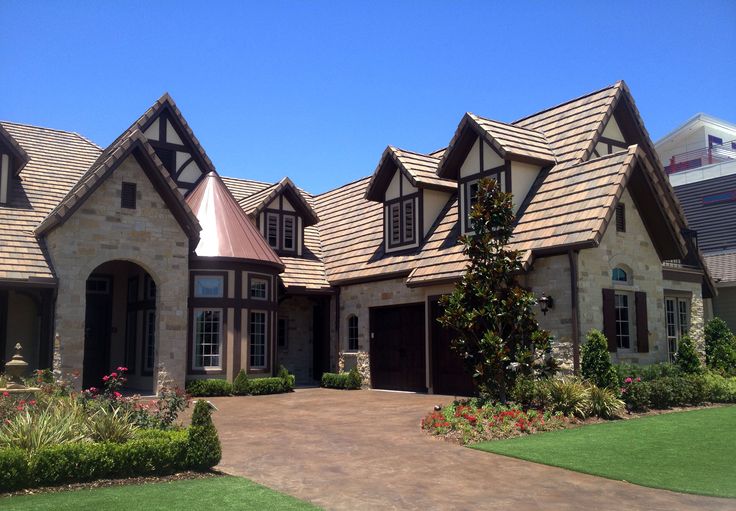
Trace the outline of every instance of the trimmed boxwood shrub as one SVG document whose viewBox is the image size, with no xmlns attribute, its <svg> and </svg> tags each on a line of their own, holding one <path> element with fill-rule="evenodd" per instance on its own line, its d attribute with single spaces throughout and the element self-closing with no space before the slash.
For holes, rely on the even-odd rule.
<svg viewBox="0 0 736 511">
<path fill-rule="evenodd" d="M 27 487 L 30 481 L 28 455 L 26 451 L 16 448 L 7 448 L 5 449 L 0 449 L 0 492 L 17 490 Z"/>
<path fill-rule="evenodd" d="M 214 466 L 221 460 L 221 446 L 217 432 L 211 417 L 211 409 L 210 404 L 204 401 L 198 401 L 195 406 L 192 417 L 192 422 L 188 432 L 188 447 L 186 455 L 186 465 L 196 470 L 205 470 Z"/>
<path fill-rule="evenodd" d="M 186 389 L 187 393 L 194 397 L 205 397 L 228 396 L 232 395 L 233 391 L 233 385 L 226 380 L 222 379 L 199 379 L 197 380 L 190 380 L 186 382 Z"/>
<path fill-rule="evenodd" d="M 613 367 L 608 349 L 608 343 L 604 334 L 597 330 L 593 329 L 586 335 L 586 342 L 582 347 L 582 377 L 601 388 L 615 388 L 618 384 L 616 372 Z"/>
<path fill-rule="evenodd" d="M 242 396 L 243 395 L 248 395 L 250 388 L 250 380 L 242 368 L 237 375 L 233 382 L 232 390 L 234 395 Z"/>
<path fill-rule="evenodd" d="M 272 377 L 251 379 L 249 383 L 249 395 L 264 395 L 269 394 L 284 393 L 292 391 L 294 387 L 294 376 L 290 374 L 289 378 Z"/>
<path fill-rule="evenodd" d="M 116 443 L 96 443 L 86 442 L 63 444 L 41 448 L 30 457 L 26 451 L 15 448 L 0 449 L 0 491 L 11 491 L 27 487 L 50 486 L 108 478 L 125 478 L 152 475 L 165 475 L 184 470 L 207 470 L 219 462 L 221 452 L 216 430 L 210 420 L 210 426 L 194 426 L 186 430 L 169 430 L 141 431 L 134 439 L 122 444 Z"/>
<path fill-rule="evenodd" d="M 323 373 L 321 381 L 321 386 L 327 388 L 342 389 L 353 390 L 360 389 L 362 384 L 362 380 L 358 371 L 357 368 L 352 368 L 350 372 L 336 373 Z"/>
</svg>

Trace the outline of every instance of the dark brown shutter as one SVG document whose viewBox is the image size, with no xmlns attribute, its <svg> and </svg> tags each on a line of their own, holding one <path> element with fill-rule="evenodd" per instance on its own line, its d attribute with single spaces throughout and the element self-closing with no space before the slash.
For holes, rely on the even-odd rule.
<svg viewBox="0 0 736 511">
<path fill-rule="evenodd" d="M 616 352 L 617 348 L 616 329 L 615 303 L 614 298 L 614 289 L 603 289 L 603 332 L 608 341 L 608 348 L 609 352 Z"/>
<path fill-rule="evenodd" d="M 136 209 L 136 183 L 122 182 L 121 201 L 121 208 Z"/>
<path fill-rule="evenodd" d="M 649 352 L 649 340 L 646 293 L 644 292 L 635 292 L 636 325 L 637 343 L 638 352 L 643 353 Z"/>
</svg>

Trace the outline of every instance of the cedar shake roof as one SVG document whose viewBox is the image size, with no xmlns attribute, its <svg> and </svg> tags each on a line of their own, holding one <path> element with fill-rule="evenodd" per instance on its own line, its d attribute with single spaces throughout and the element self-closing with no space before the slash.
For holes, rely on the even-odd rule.
<svg viewBox="0 0 736 511">
<path fill-rule="evenodd" d="M 6 122 L 1 122 L 0 126 L 8 133 L 27 156 L 28 160 L 16 179 L 11 179 L 8 205 L 0 205 L 0 280 L 23 282 L 47 282 L 51 284 L 56 280 L 41 243 L 34 234 L 34 230 L 38 225 L 59 202 L 100 155 L 102 149 L 76 133 Z"/>
<path fill-rule="evenodd" d="M 0 124 L 0 143 L 4 142 L 13 155 L 14 159 L 13 163 L 14 167 L 14 175 L 18 175 L 23 168 L 27 163 L 29 159 L 28 155 L 8 131 Z"/>
<path fill-rule="evenodd" d="M 220 177 L 224 183 L 238 202 L 246 197 L 262 190 L 267 187 L 271 186 L 271 183 L 245 179 L 220 176 Z"/>
<path fill-rule="evenodd" d="M 736 282 L 736 251 L 729 251 L 720 253 L 703 254 L 703 258 L 707 265 L 707 267 L 716 283 L 731 283 Z"/>
<path fill-rule="evenodd" d="M 395 168 L 401 169 L 412 185 L 418 188 L 427 188 L 453 192 L 457 189 L 457 183 L 451 180 L 440 178 L 437 174 L 438 165 L 440 161 L 438 157 L 400 149 L 389 145 L 384 151 L 378 165 L 371 178 L 366 191 L 366 197 L 370 200 L 383 201 L 383 195 L 394 173 Z"/>
<path fill-rule="evenodd" d="M 262 236 L 253 222 L 240 207 L 217 173 L 210 171 L 188 195 L 186 202 L 197 217 L 202 228 L 199 242 L 194 253 L 200 257 L 212 257 L 233 259 L 270 265 L 283 270 L 284 265 Z"/>
<path fill-rule="evenodd" d="M 262 190 L 240 200 L 239 204 L 247 214 L 255 217 L 273 201 L 277 197 L 284 192 L 292 205 L 301 216 L 305 226 L 313 225 L 319 222 L 319 218 L 303 194 L 288 177 L 284 177 L 279 182 L 267 187 Z"/>
<path fill-rule="evenodd" d="M 186 234 L 192 239 L 197 237 L 200 227 L 198 221 L 178 191 L 175 183 L 140 130 L 128 130 L 103 151 L 97 159 L 53 210 L 46 217 L 35 230 L 36 235 L 40 236 L 64 221 L 83 203 L 123 160 L 137 151 L 153 168 L 153 173 L 149 177 Z"/>
</svg>

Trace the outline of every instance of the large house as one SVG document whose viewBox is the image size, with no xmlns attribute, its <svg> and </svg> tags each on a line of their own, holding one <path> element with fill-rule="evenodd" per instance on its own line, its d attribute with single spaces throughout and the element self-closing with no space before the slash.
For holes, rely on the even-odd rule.
<svg viewBox="0 0 736 511">
<path fill-rule="evenodd" d="M 701 113 L 694 116 L 665 136 L 655 144 L 675 192 L 682 205 L 690 227 L 696 234 L 697 242 L 719 293 L 712 299 L 712 314 L 724 319 L 732 330 L 736 331 L 736 230 L 733 225 L 736 220 L 736 124 Z"/>
<path fill-rule="evenodd" d="M 512 243 L 523 259 L 522 283 L 539 296 L 552 298 L 538 320 L 554 335 L 554 351 L 571 370 L 579 366 L 580 346 L 590 328 L 603 329 L 615 360 L 648 363 L 670 359 L 686 331 L 698 336 L 702 330 L 704 301 L 712 296 L 713 286 L 687 228 L 687 223 L 625 83 L 619 83 L 510 123 L 465 113 L 447 147 L 427 155 L 388 146 L 372 175 L 319 195 L 310 195 L 286 178 L 274 184 L 220 176 L 172 99 L 166 94 L 105 149 L 75 133 L 6 122 L 0 124 L 0 341 L 7 359 L 16 341 L 23 344 L 26 357 L 36 367 L 48 367 L 55 358 L 65 373 L 80 374 L 79 385 L 95 385 L 103 373 L 121 364 L 129 367 L 131 388 L 153 391 L 162 367 L 179 384 L 194 378 L 232 378 L 243 368 L 250 375 L 272 374 L 282 363 L 304 383 L 313 382 L 323 371 L 359 367 L 366 384 L 375 388 L 450 393 L 468 391 L 468 378 L 449 346 L 450 334 L 438 327 L 439 297 L 451 291 L 467 265 L 457 237 L 472 230 L 467 218 L 481 177 L 493 177 L 513 198 L 517 222 Z"/>
</svg>

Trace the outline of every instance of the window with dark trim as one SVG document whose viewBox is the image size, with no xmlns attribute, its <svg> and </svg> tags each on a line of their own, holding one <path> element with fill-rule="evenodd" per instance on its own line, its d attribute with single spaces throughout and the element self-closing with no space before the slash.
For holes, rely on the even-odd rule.
<svg viewBox="0 0 736 511">
<path fill-rule="evenodd" d="M 288 318 L 284 317 L 279 317 L 277 324 L 277 346 L 280 348 L 286 348 L 288 345 Z"/>
<path fill-rule="evenodd" d="M 224 296 L 224 277 L 221 275 L 194 275 L 194 298 L 220 298 Z"/>
<path fill-rule="evenodd" d="M 358 351 L 359 347 L 358 336 L 359 329 L 358 328 L 359 325 L 357 315 L 351 315 L 348 319 L 348 351 Z"/>
<path fill-rule="evenodd" d="M 295 218 L 290 215 L 284 215 L 283 220 L 283 250 L 294 250 L 295 246 L 294 242 L 295 226 Z"/>
<path fill-rule="evenodd" d="M 266 234 L 267 240 L 270 246 L 275 249 L 279 249 L 279 215 L 272 213 L 266 213 Z"/>
<path fill-rule="evenodd" d="M 625 270 L 619 267 L 617 267 L 612 270 L 612 282 L 628 283 L 628 276 Z"/>
<path fill-rule="evenodd" d="M 619 203 L 616 207 L 615 212 L 615 216 L 616 232 L 626 232 L 625 206 L 623 203 Z"/>
<path fill-rule="evenodd" d="M 387 204 L 387 210 L 388 248 L 394 248 L 413 244 L 416 240 L 417 221 L 416 206 L 416 193 L 412 197 L 393 200 Z"/>
<path fill-rule="evenodd" d="M 268 286 L 269 282 L 267 279 L 259 278 L 251 278 L 250 280 L 249 293 L 250 299 L 267 300 L 268 298 Z"/>
<path fill-rule="evenodd" d="M 145 311 L 144 322 L 144 354 L 143 369 L 147 372 L 151 372 L 154 366 L 155 352 L 155 322 L 156 314 L 155 309 L 149 309 Z"/>
<path fill-rule="evenodd" d="M 470 216 L 473 206 L 476 204 L 480 178 L 488 178 L 497 181 L 502 191 L 506 191 L 505 172 L 501 169 L 497 169 L 492 171 L 486 171 L 480 176 L 465 180 L 461 185 L 460 190 L 463 196 L 463 200 L 461 204 L 463 211 L 461 211 L 464 221 L 464 232 L 469 233 L 473 232 L 472 223 Z"/>
<path fill-rule="evenodd" d="M 631 349 L 631 318 L 629 303 L 629 295 L 624 293 L 617 293 L 613 296 L 615 297 L 614 305 L 615 303 L 616 332 L 617 346 L 621 349 Z"/>
<path fill-rule="evenodd" d="M 249 364 L 251 369 L 264 369 L 267 367 L 266 360 L 267 349 L 266 336 L 266 313 L 258 311 L 250 311 L 249 332 Z"/>
<path fill-rule="evenodd" d="M 137 187 L 136 183 L 123 182 L 121 192 L 121 207 L 128 209 L 136 209 L 136 195 Z"/>
<path fill-rule="evenodd" d="M 665 307 L 666 333 L 668 344 L 669 360 L 673 362 L 681 340 L 688 333 L 690 325 L 689 318 L 689 300 L 681 297 L 665 297 Z"/>
<path fill-rule="evenodd" d="M 221 368 L 222 326 L 222 309 L 195 309 L 193 313 L 194 360 L 193 364 L 195 369 L 216 368 Z"/>
</svg>

